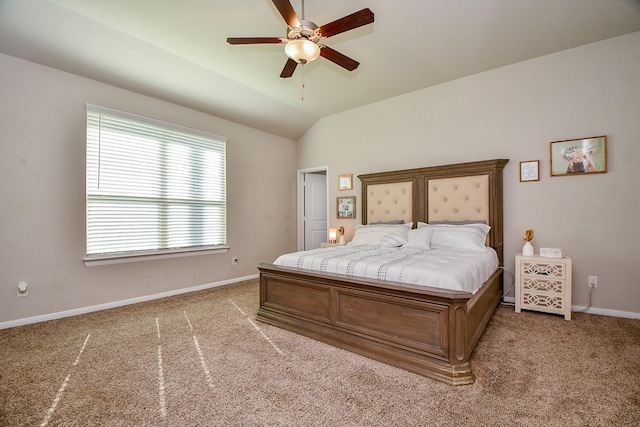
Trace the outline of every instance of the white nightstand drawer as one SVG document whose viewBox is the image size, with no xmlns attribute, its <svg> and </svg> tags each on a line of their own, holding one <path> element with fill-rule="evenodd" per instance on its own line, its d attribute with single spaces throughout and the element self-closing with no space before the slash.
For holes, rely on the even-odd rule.
<svg viewBox="0 0 640 427">
<path fill-rule="evenodd" d="M 546 261 L 549 258 L 543 258 L 546 260 L 541 262 L 537 256 L 535 260 L 530 260 L 524 259 L 521 263 L 521 274 L 527 275 L 565 278 L 566 276 L 566 262 Z"/>
<path fill-rule="evenodd" d="M 535 276 L 523 276 L 521 286 L 522 286 L 522 290 L 527 292 L 546 293 L 552 295 L 564 295 L 566 284 L 565 280 L 561 280 L 550 278 Z"/>
</svg>

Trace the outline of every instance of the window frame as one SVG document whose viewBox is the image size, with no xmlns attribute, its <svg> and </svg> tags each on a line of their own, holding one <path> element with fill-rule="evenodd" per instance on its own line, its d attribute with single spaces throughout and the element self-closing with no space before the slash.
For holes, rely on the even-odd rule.
<svg viewBox="0 0 640 427">
<path fill-rule="evenodd" d="M 86 135 L 85 146 L 86 150 L 85 179 L 85 252 L 84 263 L 88 266 L 102 265 L 191 256 L 224 253 L 228 253 L 228 223 L 227 212 L 228 206 L 227 183 L 227 138 L 206 132 L 96 105 L 86 104 Z M 214 228 L 223 235 L 220 244 L 193 244 L 193 241 L 174 247 L 161 247 L 160 241 L 168 241 L 171 227 L 156 227 L 155 232 L 148 235 L 158 240 L 153 249 L 145 249 L 119 250 L 89 253 L 90 225 L 90 197 L 96 203 L 95 199 L 99 197 L 100 189 L 89 183 L 95 176 L 96 170 L 99 177 L 102 163 L 100 157 L 102 148 L 98 145 L 98 166 L 90 165 L 90 155 L 95 164 L 95 153 L 90 153 L 90 143 L 95 151 L 95 136 L 90 137 L 90 130 L 95 132 L 96 126 L 90 123 L 90 115 L 106 115 L 113 119 L 127 121 L 132 121 L 141 126 L 154 128 L 163 132 L 173 133 L 180 138 L 187 135 L 199 140 L 207 140 L 214 144 L 213 149 L 206 152 L 222 155 L 221 163 L 222 173 L 214 176 L 220 182 L 216 187 L 221 198 L 212 203 L 222 209 L 216 214 Z M 160 210 L 162 206 L 171 206 L 171 196 L 154 197 L 158 204 L 150 204 Z M 187 181 L 192 188 L 192 183 L 204 178 L 201 167 L 201 171 L 195 176 L 190 176 Z M 158 150 L 176 143 L 158 140 L 151 141 L 158 144 Z M 163 183 L 171 176 L 159 171 L 163 167 L 157 166 L 156 171 Z M 189 223 L 179 219 L 178 225 L 190 229 Z M 201 208 L 213 202 L 210 200 L 199 200 Z M 122 195 L 116 191 L 105 198 L 116 198 Z M 187 164 L 190 172 L 196 168 L 190 159 Z M 149 196 L 142 196 L 140 200 L 145 199 L 150 200 Z M 186 240 L 192 239 L 191 230 Z M 199 197 L 193 196 L 197 203 Z M 98 121 L 98 128 L 103 125 Z M 205 151 L 198 151 L 199 155 Z"/>
</svg>

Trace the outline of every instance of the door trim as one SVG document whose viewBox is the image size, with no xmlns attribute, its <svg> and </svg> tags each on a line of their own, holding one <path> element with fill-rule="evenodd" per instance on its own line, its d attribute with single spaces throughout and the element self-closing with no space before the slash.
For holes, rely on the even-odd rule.
<svg viewBox="0 0 640 427">
<path fill-rule="evenodd" d="M 327 214 L 327 237 L 328 239 L 329 216 L 329 166 L 320 166 L 320 167 L 301 169 L 297 170 L 297 250 L 299 251 L 304 250 L 304 229 L 303 227 L 304 223 L 303 219 L 304 205 L 304 175 L 308 173 L 313 173 L 324 172 L 325 174 L 327 193 L 327 202 L 326 206 Z"/>
</svg>

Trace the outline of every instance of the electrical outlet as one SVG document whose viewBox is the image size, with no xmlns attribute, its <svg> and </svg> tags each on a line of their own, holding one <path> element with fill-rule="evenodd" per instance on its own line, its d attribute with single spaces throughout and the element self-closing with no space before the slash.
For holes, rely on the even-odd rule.
<svg viewBox="0 0 640 427">
<path fill-rule="evenodd" d="M 598 287 L 598 276 L 588 276 L 588 286 L 591 287 Z"/>
<path fill-rule="evenodd" d="M 233 258 L 232 256 L 232 265 L 237 265 L 238 263 L 238 257 L 234 256 Z"/>
<path fill-rule="evenodd" d="M 28 296 L 28 285 L 26 282 L 22 281 L 21 280 L 18 284 L 17 289 L 17 296 L 19 297 L 23 297 Z"/>
</svg>

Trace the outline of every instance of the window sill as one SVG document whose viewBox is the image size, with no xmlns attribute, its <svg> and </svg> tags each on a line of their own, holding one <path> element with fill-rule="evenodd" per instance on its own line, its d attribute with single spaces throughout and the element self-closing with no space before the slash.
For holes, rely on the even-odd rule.
<svg viewBox="0 0 640 427">
<path fill-rule="evenodd" d="M 90 257 L 84 258 L 84 262 L 87 267 L 107 265 L 146 261 L 184 257 L 206 255 L 228 253 L 230 247 L 217 247 L 217 248 L 194 250 L 189 250 L 161 253 L 147 254 L 131 255 L 133 254 L 108 256 L 100 257 Z"/>
</svg>

